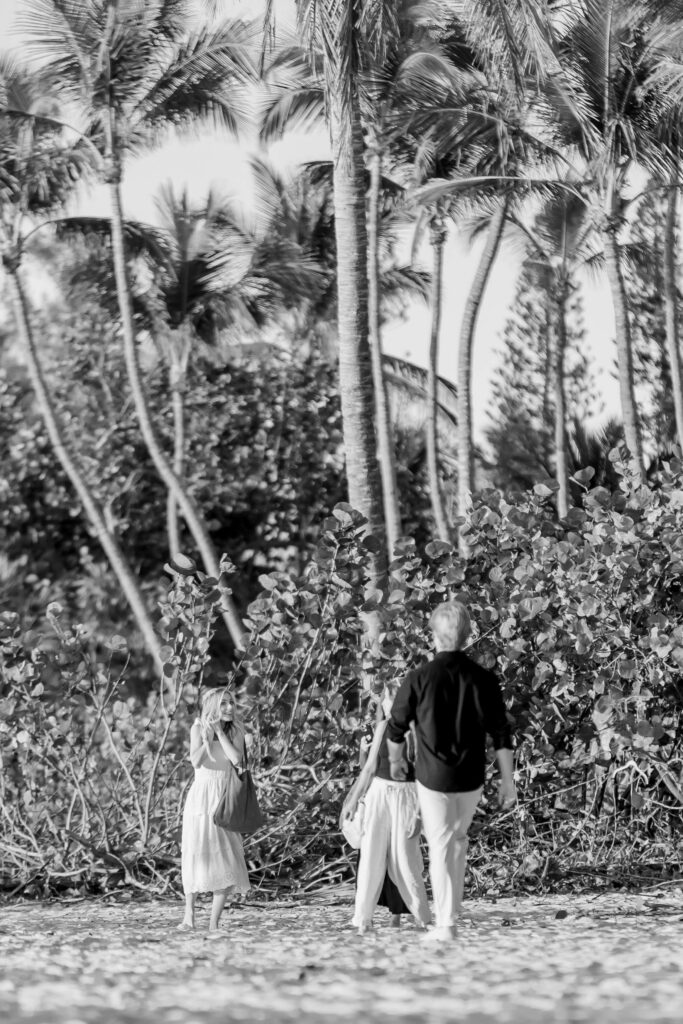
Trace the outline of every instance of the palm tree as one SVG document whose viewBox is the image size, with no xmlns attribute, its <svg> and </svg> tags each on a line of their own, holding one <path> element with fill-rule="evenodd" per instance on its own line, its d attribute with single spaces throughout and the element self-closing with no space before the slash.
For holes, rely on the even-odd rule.
<svg viewBox="0 0 683 1024">
<path fill-rule="evenodd" d="M 677 441 L 683 450 L 683 367 L 680 349 L 678 318 L 679 309 L 677 279 L 677 243 L 681 145 L 680 114 L 683 96 L 683 9 L 680 3 L 665 2 L 657 8 L 657 16 L 651 29 L 652 43 L 660 49 L 662 58 L 652 75 L 653 85 L 662 87 L 671 101 L 671 109 L 668 117 L 660 122 L 655 136 L 670 153 L 670 167 L 664 181 L 668 198 L 664 237 L 663 266 L 667 353 L 670 368 Z"/>
<path fill-rule="evenodd" d="M 39 410 L 55 454 L 81 502 L 94 534 L 101 546 L 128 602 L 149 653 L 161 669 L 160 643 L 138 581 L 88 485 L 51 395 L 33 330 L 29 304 L 21 273 L 26 241 L 35 228 L 26 233 L 27 220 L 39 217 L 50 218 L 57 213 L 87 167 L 87 149 L 79 142 L 74 147 L 52 123 L 50 106 L 46 107 L 44 86 L 36 76 L 6 62 L 0 72 L 0 247 L 3 266 L 11 285 L 15 319 L 27 358 L 28 369 Z"/>
<path fill-rule="evenodd" d="M 430 219 L 429 236 L 433 259 L 432 268 L 431 323 L 427 383 L 427 396 L 428 408 L 426 424 L 426 440 L 427 466 L 432 513 L 439 540 L 450 542 L 450 531 L 442 494 L 439 467 L 438 424 L 438 359 L 441 324 L 444 246 L 446 239 L 446 230 L 443 217 L 436 213 Z"/>
<path fill-rule="evenodd" d="M 100 176 L 109 188 L 113 255 L 127 371 L 141 432 L 157 472 L 181 509 L 209 574 L 218 580 L 221 568 L 207 527 L 195 503 L 175 473 L 164 452 L 151 417 L 141 378 L 128 274 L 121 191 L 123 164 L 128 155 L 153 145 L 167 130 L 192 127 L 201 119 L 213 118 L 216 123 L 233 131 L 243 113 L 237 89 L 252 73 L 248 52 L 249 29 L 240 21 L 225 22 L 218 28 L 190 29 L 189 8 L 185 0 L 149 0 L 143 5 L 136 0 L 105 0 L 100 4 L 85 4 L 78 0 L 28 0 L 19 22 L 27 39 L 27 49 L 55 82 L 65 108 L 75 106 L 84 125 L 84 131 L 99 159 Z M 244 629 L 231 597 L 224 595 L 223 616 L 236 648 L 243 645 Z"/>
<path fill-rule="evenodd" d="M 490 214 L 487 236 L 465 305 L 458 347 L 458 510 L 461 517 L 468 509 L 474 484 L 471 394 L 472 358 L 478 316 L 494 262 L 498 254 L 512 200 L 512 190 L 520 185 L 527 191 L 526 171 L 531 155 L 544 156 L 549 148 L 527 125 L 529 104 L 524 76 L 545 49 L 543 32 L 533 41 L 527 38 L 529 21 L 543 25 L 540 8 L 523 0 L 510 4 L 509 21 L 500 8 L 478 1 L 448 28 L 441 41 L 442 53 L 428 76 L 413 76 L 413 113 L 408 126 L 415 139 L 418 175 L 417 200 L 428 208 L 441 203 L 453 219 L 462 214 L 463 207 L 484 204 Z M 467 536 L 459 531 L 460 553 L 467 554 Z"/>
<path fill-rule="evenodd" d="M 366 224 L 364 149 L 361 118 L 362 78 L 370 54 L 380 65 L 386 40 L 392 36 L 394 21 L 394 5 L 385 0 L 340 4 L 334 0 L 297 0 L 297 13 L 301 38 L 321 57 L 325 100 L 332 143 L 337 267 L 339 356 L 339 370 L 350 502 L 365 515 L 370 530 L 381 539 L 381 551 L 374 555 L 373 573 L 379 579 L 383 576 L 386 564 L 386 545 L 381 484 L 376 452 L 373 379 L 369 332 L 368 287 L 368 244 Z"/>
<path fill-rule="evenodd" d="M 202 205 L 191 205 L 186 189 L 178 197 L 170 186 L 164 187 L 156 200 L 162 226 L 148 233 L 147 257 L 150 264 L 152 287 L 140 299 L 146 307 L 153 338 L 161 346 L 168 361 L 174 425 L 174 473 L 183 481 L 185 456 L 184 401 L 188 363 L 200 343 L 215 348 L 226 328 L 244 331 L 262 327 L 282 311 L 303 301 L 319 287 L 319 273 L 306 252 L 293 242 L 273 235 L 272 224 L 250 225 L 236 202 L 220 198 L 211 191 Z M 167 508 L 169 540 L 172 554 L 177 554 L 180 547 L 176 497 L 169 489 Z"/>
<path fill-rule="evenodd" d="M 602 255 L 595 247 L 596 230 L 592 212 L 585 198 L 578 194 L 566 194 L 547 200 L 531 226 L 518 218 L 514 218 L 516 224 L 526 237 L 530 247 L 524 263 L 542 283 L 553 313 L 554 331 L 554 343 L 551 355 L 554 398 L 554 452 L 555 476 L 558 487 L 557 507 L 560 519 L 567 516 L 569 505 L 569 483 L 566 399 L 565 394 L 565 362 L 568 336 L 567 323 L 568 303 L 577 273 L 602 263 Z"/>
<path fill-rule="evenodd" d="M 560 124 L 568 130 L 566 135 L 587 163 L 596 201 L 601 208 L 606 270 L 614 307 L 620 392 L 626 442 L 638 476 L 645 482 L 645 470 L 640 425 L 634 395 L 632 332 L 622 266 L 620 236 L 623 225 L 624 194 L 632 168 L 637 165 L 663 180 L 671 166 L 671 155 L 660 139 L 659 124 L 671 121 L 680 97 L 681 67 L 672 66 L 666 43 L 676 35 L 670 19 L 679 22 L 679 39 L 681 14 L 678 0 L 608 0 L 580 0 L 573 20 L 558 43 L 563 71 L 547 83 L 546 96 Z M 662 24 L 666 18 L 670 21 L 663 33 Z"/>
</svg>

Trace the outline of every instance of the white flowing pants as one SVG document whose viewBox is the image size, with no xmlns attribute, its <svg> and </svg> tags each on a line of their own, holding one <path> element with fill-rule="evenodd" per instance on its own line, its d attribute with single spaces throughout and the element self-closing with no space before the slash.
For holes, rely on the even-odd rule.
<svg viewBox="0 0 683 1024">
<path fill-rule="evenodd" d="M 461 910 L 468 844 L 467 833 L 484 787 L 468 792 L 443 793 L 429 789 L 417 782 L 417 789 L 423 829 L 429 847 L 429 867 L 433 899 L 435 924 L 437 928 L 453 927 Z"/>
<path fill-rule="evenodd" d="M 370 926 L 381 890 L 386 872 L 397 887 L 407 907 L 420 924 L 425 925 L 430 921 L 429 905 L 423 878 L 423 862 L 417 825 L 418 813 L 417 795 L 414 783 L 400 783 L 374 778 L 366 794 L 353 923 L 355 927 Z"/>
</svg>

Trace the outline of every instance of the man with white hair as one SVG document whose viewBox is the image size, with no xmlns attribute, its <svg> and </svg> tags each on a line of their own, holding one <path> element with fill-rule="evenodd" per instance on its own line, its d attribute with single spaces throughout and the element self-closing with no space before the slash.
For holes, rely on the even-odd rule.
<svg viewBox="0 0 683 1024">
<path fill-rule="evenodd" d="M 486 764 L 486 734 L 492 737 L 500 774 L 499 801 L 503 807 L 510 807 L 517 801 L 514 782 L 511 733 L 497 676 L 477 664 L 461 650 L 471 628 L 468 609 L 458 601 L 447 601 L 437 607 L 430 620 L 436 653 L 432 660 L 406 675 L 395 698 L 387 728 L 391 776 L 398 780 L 405 778 L 407 767 L 404 738 L 414 722 L 417 744 L 415 775 L 424 832 L 429 846 L 430 872 L 434 905 L 435 928 L 426 938 L 437 941 L 452 939 L 456 933 L 456 921 L 461 909 L 468 842 L 467 833 L 483 789 Z"/>
</svg>

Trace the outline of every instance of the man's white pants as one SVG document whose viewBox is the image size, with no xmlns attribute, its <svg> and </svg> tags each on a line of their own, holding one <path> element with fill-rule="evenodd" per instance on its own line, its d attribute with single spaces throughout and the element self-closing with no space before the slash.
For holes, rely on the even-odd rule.
<svg viewBox="0 0 683 1024">
<path fill-rule="evenodd" d="M 454 926 L 461 909 L 463 895 L 468 843 L 467 833 L 484 787 L 472 791 L 447 793 L 435 791 L 427 788 L 418 782 L 417 789 L 423 829 L 429 847 L 429 869 L 433 896 L 435 927 L 442 928 Z"/>
</svg>

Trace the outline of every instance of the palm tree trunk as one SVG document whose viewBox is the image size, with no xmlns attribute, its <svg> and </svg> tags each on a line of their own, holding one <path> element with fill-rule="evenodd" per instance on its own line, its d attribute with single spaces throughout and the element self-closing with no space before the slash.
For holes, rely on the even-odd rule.
<svg viewBox="0 0 683 1024">
<path fill-rule="evenodd" d="M 8 274 L 12 285 L 13 301 L 17 325 L 28 359 L 28 370 L 44 423 L 53 449 L 62 468 L 74 487 L 92 527 L 95 536 L 102 548 L 128 602 L 147 649 L 160 671 L 164 662 L 160 655 L 161 643 L 155 629 L 137 580 L 116 540 L 107 528 L 104 517 L 86 482 L 69 450 L 46 384 L 30 321 L 27 303 L 18 268 L 9 263 Z"/>
<path fill-rule="evenodd" d="M 567 301 L 567 283 L 561 282 L 557 289 L 557 334 L 554 364 L 554 439 L 556 480 L 559 486 L 557 494 L 557 509 L 560 520 L 567 517 L 569 506 L 569 498 L 567 456 L 566 409 L 565 394 L 565 359 L 567 340 L 566 305 Z"/>
<path fill-rule="evenodd" d="M 458 405 L 458 515 L 464 516 L 470 504 L 474 484 L 471 391 L 472 355 L 479 312 L 492 267 L 500 245 L 507 213 L 507 200 L 503 199 L 492 217 L 482 255 L 470 289 L 464 312 L 460 335 L 458 355 L 457 401 Z M 466 554 L 464 539 L 461 535 L 459 544 L 461 553 Z"/>
<path fill-rule="evenodd" d="M 548 292 L 544 306 L 543 341 L 544 350 L 542 412 L 542 425 L 543 465 L 550 464 L 551 449 L 550 428 L 552 420 L 550 410 L 550 394 L 553 378 L 553 361 L 554 357 L 552 339 L 552 308 L 553 302 L 552 298 Z"/>
<path fill-rule="evenodd" d="M 185 436 L 184 411 L 184 384 L 182 372 L 179 368 L 172 366 L 171 371 L 171 392 L 174 434 L 173 471 L 179 480 L 183 480 L 184 466 Z M 174 559 L 181 551 L 178 506 L 173 492 L 169 489 L 167 493 L 167 529 L 170 554 Z"/>
<path fill-rule="evenodd" d="M 370 186 L 368 206 L 368 288 L 369 334 L 373 376 L 378 451 L 388 552 L 389 560 L 393 559 L 397 543 L 402 533 L 396 473 L 395 456 L 386 383 L 383 369 L 380 312 L 379 260 L 380 202 L 382 167 L 381 151 L 377 148 L 372 153 L 370 165 Z"/>
<path fill-rule="evenodd" d="M 450 532 L 444 507 L 439 471 L 437 423 L 438 419 L 438 353 L 442 306 L 443 252 L 446 234 L 443 224 L 440 220 L 431 224 L 430 237 L 433 256 L 432 283 L 432 317 L 427 382 L 427 393 L 428 407 L 426 429 L 427 466 L 432 512 L 437 535 L 439 539 L 446 542 L 450 542 Z"/>
<path fill-rule="evenodd" d="M 341 83 L 333 82 L 330 91 L 330 123 L 333 153 L 333 174 L 337 271 L 339 353 L 339 377 L 348 491 L 350 504 L 364 515 L 368 522 L 368 529 L 380 542 L 380 550 L 372 555 L 372 573 L 378 582 L 384 577 L 386 570 L 386 545 L 374 421 L 374 403 L 369 336 L 368 307 L 367 245 L 363 148 L 357 93 L 351 88 L 350 110 L 343 100 Z"/>
<path fill-rule="evenodd" d="M 619 386 L 625 437 L 635 471 L 642 483 L 646 480 L 640 427 L 638 419 L 635 398 L 632 340 L 626 292 L 624 283 L 617 235 L 618 227 L 615 190 L 611 189 L 613 198 L 607 200 L 607 221 L 604 231 L 604 238 L 606 269 L 613 303 L 615 321 Z"/>
<path fill-rule="evenodd" d="M 677 443 L 683 450 L 683 387 L 678 325 L 678 303 L 676 247 L 678 194 L 678 160 L 676 160 L 671 179 L 668 199 L 664 246 L 664 288 L 667 350 L 670 368 L 675 415 Z"/>
<path fill-rule="evenodd" d="M 220 566 L 207 529 L 197 508 L 166 459 L 152 423 L 142 383 L 138 359 L 125 255 L 122 206 L 120 192 L 120 174 L 116 168 L 108 176 L 111 206 L 111 232 L 117 293 L 124 339 L 124 354 L 129 380 L 142 435 L 151 458 L 160 477 L 176 501 L 195 540 L 208 574 L 218 579 L 220 575 Z M 245 631 L 234 604 L 228 595 L 224 595 L 222 610 L 223 619 L 237 650 L 243 648 Z"/>
</svg>

